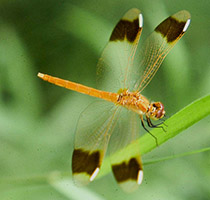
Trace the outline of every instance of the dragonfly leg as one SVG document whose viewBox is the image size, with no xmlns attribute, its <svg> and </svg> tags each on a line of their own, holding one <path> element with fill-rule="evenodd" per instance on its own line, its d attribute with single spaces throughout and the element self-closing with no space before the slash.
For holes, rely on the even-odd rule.
<svg viewBox="0 0 210 200">
<path fill-rule="evenodd" d="M 162 128 L 162 129 L 165 133 L 166 131 L 163 126 L 159 126 L 165 123 L 164 122 L 164 121 L 160 123 L 155 125 L 153 124 L 152 123 L 149 117 L 146 116 L 146 120 L 149 127 L 154 128 Z"/>
<path fill-rule="evenodd" d="M 141 123 L 143 128 L 154 138 L 156 142 L 156 146 L 159 146 L 158 143 L 157 137 L 152 134 L 145 126 L 144 124 L 143 117 L 144 116 L 140 115 Z"/>
<path fill-rule="evenodd" d="M 163 118 L 159 120 L 161 120 L 161 123 L 159 124 L 162 124 L 166 126 L 167 128 L 168 126 L 165 122 L 165 120 L 169 118 L 169 116 L 168 118 L 165 114 L 164 116 L 164 120 Z"/>
</svg>

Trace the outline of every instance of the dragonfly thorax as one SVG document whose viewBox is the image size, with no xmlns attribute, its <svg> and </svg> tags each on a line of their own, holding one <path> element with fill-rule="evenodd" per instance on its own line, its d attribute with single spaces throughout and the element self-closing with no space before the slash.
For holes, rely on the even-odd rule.
<svg viewBox="0 0 210 200">
<path fill-rule="evenodd" d="M 146 114 L 147 116 L 148 117 L 155 120 L 160 119 L 165 116 L 165 112 L 163 104 L 160 102 L 154 102 L 150 103 L 149 100 L 138 92 L 130 92 L 129 90 L 125 89 L 120 89 L 118 93 L 119 95 L 117 100 L 117 104 L 125 107 L 128 109 L 133 111 L 141 115 Z"/>
<path fill-rule="evenodd" d="M 128 109 L 133 111 L 139 114 L 145 114 L 148 110 L 150 104 L 148 99 L 142 95 L 138 92 L 130 92 L 129 90 L 125 89 L 120 89 L 118 93 L 119 95 L 117 100 L 117 104 L 126 107 Z"/>
</svg>

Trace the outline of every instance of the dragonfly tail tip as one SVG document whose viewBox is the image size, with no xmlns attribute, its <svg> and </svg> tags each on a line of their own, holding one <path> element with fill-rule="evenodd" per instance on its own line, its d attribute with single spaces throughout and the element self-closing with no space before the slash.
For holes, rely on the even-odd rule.
<svg viewBox="0 0 210 200">
<path fill-rule="evenodd" d="M 37 75 L 39 78 L 43 78 L 44 76 L 44 74 L 39 72 Z"/>
</svg>

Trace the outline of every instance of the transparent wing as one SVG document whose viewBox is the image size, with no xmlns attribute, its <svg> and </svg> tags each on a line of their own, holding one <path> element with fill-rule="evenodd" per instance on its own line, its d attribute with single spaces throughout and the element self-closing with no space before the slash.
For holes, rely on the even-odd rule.
<svg viewBox="0 0 210 200">
<path fill-rule="evenodd" d="M 141 183 L 143 178 L 143 171 L 140 153 L 140 150 L 139 152 L 136 156 L 130 157 L 130 155 L 126 154 L 124 154 L 120 155 L 120 157 L 112 159 L 112 156 L 111 158 L 112 170 L 116 180 L 123 190 L 127 192 L 131 192 L 138 188 L 138 187 Z M 139 137 L 140 127 L 140 121 L 139 116 L 135 113 L 124 108 L 123 107 L 120 113 L 120 117 L 117 122 L 113 134 L 112 134 L 109 148 L 110 154 L 114 153 L 132 143 L 137 143 L 137 138 Z"/>
<path fill-rule="evenodd" d="M 116 92 L 121 88 L 126 88 L 128 79 L 129 70 L 132 65 L 134 57 L 139 41 L 142 29 L 143 19 L 142 15 L 138 9 L 134 8 L 128 11 L 117 24 L 112 33 L 109 41 L 102 54 L 97 66 L 97 70 L 98 84 L 99 88 L 105 90 L 105 91 Z"/>
<path fill-rule="evenodd" d="M 183 10 L 171 16 L 166 19 L 156 27 L 153 33 L 148 37 L 143 45 L 140 49 L 140 52 L 136 56 L 132 74 L 133 75 L 132 79 L 137 81 L 132 86 L 133 90 L 141 92 L 149 83 L 159 68 L 165 57 L 174 46 L 185 33 L 190 23 L 190 15 L 188 11 Z"/>
<path fill-rule="evenodd" d="M 101 101 L 97 101 L 87 107 L 81 115 L 78 122 L 75 137 L 75 143 L 73 155 L 72 160 L 72 168 L 73 176 L 74 180 L 77 185 L 83 185 L 88 183 L 94 179 L 98 173 L 104 157 L 106 152 L 109 139 L 117 120 L 119 116 L 119 107 L 117 107 L 113 104 L 102 100 Z"/>
</svg>

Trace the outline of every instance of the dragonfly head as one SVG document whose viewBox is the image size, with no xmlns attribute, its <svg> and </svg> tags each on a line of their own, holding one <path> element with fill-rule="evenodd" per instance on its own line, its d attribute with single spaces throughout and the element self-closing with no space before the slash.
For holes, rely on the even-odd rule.
<svg viewBox="0 0 210 200">
<path fill-rule="evenodd" d="M 148 111 L 149 117 L 154 120 L 157 120 L 163 118 L 165 116 L 165 112 L 163 104 L 160 102 L 154 102 L 152 103 L 151 103 Z"/>
</svg>

